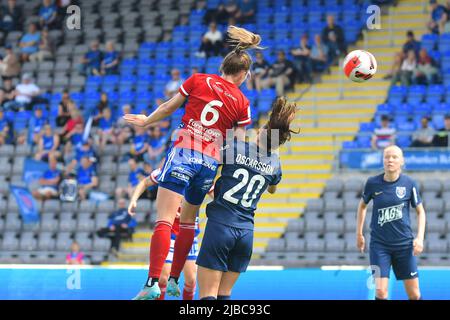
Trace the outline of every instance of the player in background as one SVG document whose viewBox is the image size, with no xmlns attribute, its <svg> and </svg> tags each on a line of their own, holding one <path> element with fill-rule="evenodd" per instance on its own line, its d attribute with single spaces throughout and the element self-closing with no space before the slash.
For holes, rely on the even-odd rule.
<svg viewBox="0 0 450 320">
<path fill-rule="evenodd" d="M 202 243 L 197 261 L 200 298 L 204 300 L 230 299 L 232 289 L 240 274 L 246 271 L 252 255 L 254 224 L 254 216 L 257 204 L 265 190 L 275 194 L 277 184 L 281 181 L 282 174 L 280 160 L 276 150 L 291 138 L 291 132 L 290 125 L 295 117 L 296 108 L 295 104 L 287 103 L 284 98 L 278 98 L 274 105 L 268 122 L 259 130 L 255 142 L 235 141 L 228 150 L 224 151 L 224 163 L 220 176 L 215 185 L 214 200 L 207 205 L 206 212 L 208 219 Z"/>
<path fill-rule="evenodd" d="M 184 278 L 183 300 L 193 300 L 195 294 L 196 284 L 197 267 L 195 263 L 198 255 L 198 236 L 200 232 L 199 222 L 199 218 L 197 215 L 195 223 L 195 236 L 194 241 L 183 268 Z M 181 205 L 177 211 L 172 228 L 171 235 L 171 243 L 169 253 L 165 261 L 158 283 L 161 291 L 161 296 L 156 300 L 164 300 L 168 280 L 173 260 L 174 245 L 179 231 L 180 217 Z M 141 180 L 133 192 L 128 209 L 129 215 L 134 216 L 137 206 L 137 201 L 146 189 L 159 184 L 157 178 L 161 173 L 161 169 L 159 168 L 154 170 L 146 179 Z M 213 197 L 214 185 L 207 194 Z"/>
<path fill-rule="evenodd" d="M 149 116 L 127 114 L 123 118 L 131 124 L 144 127 L 168 117 L 187 100 L 185 111 L 175 142 L 168 152 L 161 174 L 158 179 L 159 187 L 156 203 L 158 215 L 150 247 L 150 262 L 148 279 L 138 296 L 153 300 L 160 297 L 159 278 L 170 247 L 170 238 L 172 226 L 179 204 L 183 199 L 180 220 L 180 229 L 175 246 L 173 264 L 167 290 L 168 295 L 179 295 L 178 278 L 194 239 L 196 213 L 213 183 L 220 158 L 220 150 L 228 130 L 245 126 L 251 123 L 251 119 L 249 102 L 238 87 L 247 79 L 253 61 L 245 49 L 259 48 L 260 36 L 241 28 L 229 26 L 228 35 L 237 46 L 225 57 L 220 67 L 221 75 L 195 73 L 182 84 L 177 94 L 168 101 L 162 104 Z"/>
<path fill-rule="evenodd" d="M 386 300 L 388 296 L 388 286 L 390 270 L 392 265 L 397 280 L 403 280 L 406 292 L 410 300 L 417 300 L 422 298 L 419 288 L 418 274 L 416 256 L 423 252 L 423 245 L 426 219 L 425 212 L 416 182 L 407 175 L 402 174 L 402 168 L 404 161 L 402 150 L 396 146 L 390 146 L 384 149 L 384 173 L 370 178 L 366 182 L 361 200 L 359 204 L 357 215 L 357 228 L 356 233 L 358 249 L 363 253 L 365 246 L 365 239 L 363 235 L 363 229 L 368 203 L 373 199 L 373 207 L 371 223 L 370 262 L 376 286 L 376 300 Z M 410 205 L 416 210 L 417 215 L 418 231 L 415 239 L 411 227 L 409 211 Z"/>
</svg>

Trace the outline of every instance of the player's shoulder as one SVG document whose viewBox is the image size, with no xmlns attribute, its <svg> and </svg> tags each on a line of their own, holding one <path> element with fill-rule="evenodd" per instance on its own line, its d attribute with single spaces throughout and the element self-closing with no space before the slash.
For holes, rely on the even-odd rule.
<svg viewBox="0 0 450 320">
<path fill-rule="evenodd" d="M 416 184 L 415 179 L 410 176 L 405 174 L 401 174 L 401 180 L 403 183 L 407 183 L 411 185 L 415 185 Z"/>
<path fill-rule="evenodd" d="M 383 183 L 383 179 L 384 173 L 382 173 L 374 176 L 370 176 L 367 180 L 366 184 L 370 185 L 372 184 Z"/>
</svg>

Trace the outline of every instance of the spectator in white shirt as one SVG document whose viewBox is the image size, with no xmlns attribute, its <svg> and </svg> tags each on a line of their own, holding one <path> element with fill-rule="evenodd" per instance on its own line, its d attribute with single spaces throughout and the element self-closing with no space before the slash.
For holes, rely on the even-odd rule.
<svg viewBox="0 0 450 320">
<path fill-rule="evenodd" d="M 430 147 L 432 146 L 433 138 L 435 133 L 434 129 L 429 126 L 429 121 L 428 117 L 424 116 L 421 120 L 421 128 L 418 129 L 413 133 L 412 138 L 412 142 L 411 147 Z"/>
<path fill-rule="evenodd" d="M 417 62 L 416 57 L 414 50 L 409 50 L 407 53 L 406 59 L 403 61 L 400 70 L 393 76 L 392 80 L 391 85 L 395 85 L 398 81 L 400 81 L 402 86 L 409 86 L 411 83 L 413 74 L 415 71 L 417 66 Z"/>
<path fill-rule="evenodd" d="M 209 30 L 205 33 L 202 39 L 202 43 L 199 50 L 199 55 L 208 57 L 213 56 L 219 56 L 223 48 L 223 37 L 222 33 L 217 29 L 217 25 L 215 22 L 211 22 L 209 26 Z"/>
<path fill-rule="evenodd" d="M 25 73 L 22 77 L 22 83 L 18 84 L 15 89 L 14 94 L 15 97 L 13 101 L 8 102 L 4 105 L 7 110 L 10 109 L 16 110 L 22 108 L 31 109 L 31 105 L 33 101 L 33 99 L 40 95 L 40 89 L 37 85 L 32 82 L 32 78 L 31 74 Z"/>
<path fill-rule="evenodd" d="M 181 77 L 180 75 L 180 71 L 177 69 L 172 69 L 171 72 L 172 80 L 171 80 L 166 84 L 165 89 L 165 97 L 168 99 L 172 98 L 178 91 L 179 88 L 184 81 Z"/>
</svg>

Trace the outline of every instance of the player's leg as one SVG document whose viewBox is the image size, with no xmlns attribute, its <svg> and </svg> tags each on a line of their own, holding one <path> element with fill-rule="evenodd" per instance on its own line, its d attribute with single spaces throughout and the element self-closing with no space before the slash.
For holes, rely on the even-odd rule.
<svg viewBox="0 0 450 320">
<path fill-rule="evenodd" d="M 161 293 L 160 297 L 156 300 L 164 300 L 167 286 L 168 280 L 170 273 L 171 265 L 170 261 L 169 263 L 166 262 L 163 267 L 161 274 L 159 278 L 159 282 L 158 283 Z"/>
<path fill-rule="evenodd" d="M 240 273 L 229 271 L 224 273 L 223 273 L 218 291 L 217 299 L 220 300 L 230 300 L 233 287 L 237 280 L 240 275 Z"/>
<path fill-rule="evenodd" d="M 404 282 L 404 286 L 409 299 L 410 300 L 420 300 L 422 299 L 421 294 L 419 287 L 419 279 L 417 278 L 413 278 L 415 279 L 409 279 L 402 281 Z"/>
<path fill-rule="evenodd" d="M 221 271 L 211 269 L 200 266 L 198 268 L 198 272 L 199 296 L 200 300 L 216 300 L 217 298 L 223 272 Z"/>
<path fill-rule="evenodd" d="M 375 281 L 376 290 L 375 297 L 376 300 L 388 300 L 388 291 L 389 277 L 391 265 L 391 254 L 388 249 L 382 246 L 371 243 L 370 246 L 370 263 L 372 270 L 372 276 L 374 277 Z"/>
<path fill-rule="evenodd" d="M 404 286 L 409 299 L 410 300 L 417 300 L 421 299 L 421 295 L 419 287 L 418 273 L 417 264 L 417 258 L 413 254 L 413 249 L 412 245 L 405 248 L 402 248 L 393 252 L 392 263 L 393 269 L 396 276 L 397 280 L 403 280 Z"/>
<path fill-rule="evenodd" d="M 193 300 L 195 294 L 196 286 L 197 270 L 197 266 L 195 262 L 195 260 L 189 259 L 189 256 L 188 258 L 183 269 L 184 278 L 183 299 L 184 300 Z"/>
</svg>

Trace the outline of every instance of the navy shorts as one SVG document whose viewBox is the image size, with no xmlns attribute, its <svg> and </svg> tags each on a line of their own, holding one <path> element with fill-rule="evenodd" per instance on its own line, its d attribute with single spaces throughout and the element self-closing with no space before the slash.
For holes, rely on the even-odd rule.
<svg viewBox="0 0 450 320">
<path fill-rule="evenodd" d="M 204 233 L 203 239 L 197 259 L 197 265 L 210 269 L 225 272 L 230 271 L 240 273 L 245 272 L 252 256 L 253 240 L 253 230 L 237 228 L 225 225 L 214 221 L 208 220 Z"/>
<path fill-rule="evenodd" d="M 416 278 L 418 277 L 417 260 L 413 253 L 413 248 L 412 244 L 410 245 L 398 247 L 390 247 L 378 243 L 370 242 L 370 263 L 372 267 L 372 272 L 375 276 L 379 272 L 379 276 L 383 278 L 389 278 L 391 265 L 397 280 L 404 280 Z M 378 267 L 379 271 L 374 269 Z"/>
<path fill-rule="evenodd" d="M 187 202 L 194 205 L 200 205 L 203 201 L 206 195 L 212 186 L 217 172 L 218 165 L 218 161 L 213 158 L 196 151 L 183 148 L 177 148 L 172 146 L 169 150 L 164 165 L 158 178 L 159 186 L 173 191 L 184 196 Z"/>
</svg>

